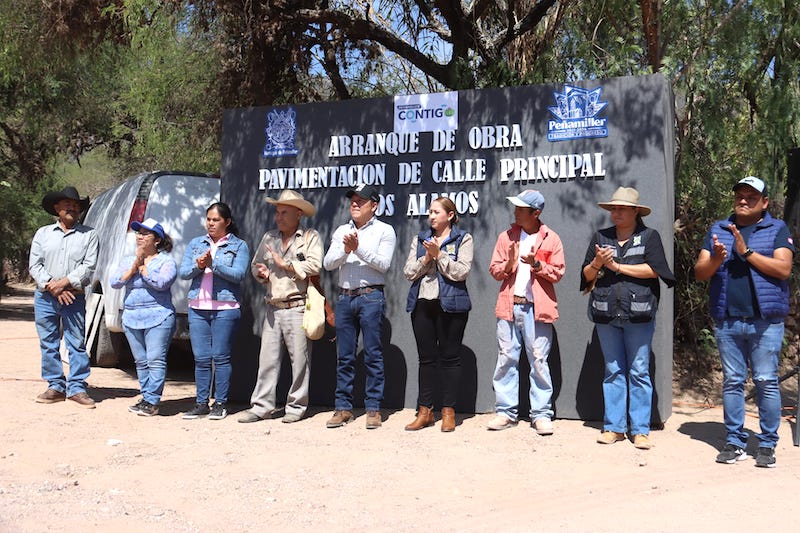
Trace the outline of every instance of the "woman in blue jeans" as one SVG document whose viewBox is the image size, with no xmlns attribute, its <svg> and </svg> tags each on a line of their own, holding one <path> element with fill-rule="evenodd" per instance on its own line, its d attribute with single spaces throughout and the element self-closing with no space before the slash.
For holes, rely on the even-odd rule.
<svg viewBox="0 0 800 533">
<path fill-rule="evenodd" d="M 599 203 L 600 207 L 609 211 L 614 226 L 596 232 L 588 247 L 581 271 L 581 289 L 591 293 L 589 304 L 589 317 L 595 324 L 605 363 L 605 372 L 603 384 L 604 408 L 604 428 L 596 442 L 603 444 L 611 444 L 625 439 L 625 434 L 629 427 L 635 447 L 648 450 L 652 445 L 649 438 L 653 389 L 649 369 L 651 347 L 660 292 L 659 277 L 671 288 L 676 281 L 666 260 L 660 236 L 657 231 L 645 226 L 642 218 L 651 212 L 651 208 L 639 204 L 639 195 L 635 188 L 619 187 L 609 202 Z"/>
<path fill-rule="evenodd" d="M 123 258 L 110 281 L 112 288 L 125 287 L 124 309 L 122 322 L 135 362 L 142 395 L 142 399 L 136 404 L 129 407 L 129 411 L 141 416 L 152 416 L 157 415 L 166 377 L 167 353 L 175 328 L 175 310 L 172 302 L 171 287 L 177 276 L 176 264 L 169 254 L 172 248 L 172 242 L 160 223 L 151 218 L 141 222 L 134 221 L 130 227 L 136 234 L 137 247 L 134 255 Z"/>
<path fill-rule="evenodd" d="M 231 348 L 233 336 L 240 319 L 240 285 L 249 269 L 250 258 L 248 244 L 236 236 L 238 232 L 229 207 L 226 203 L 218 202 L 211 205 L 206 212 L 207 235 L 193 239 L 187 247 L 179 271 L 180 277 L 191 281 L 188 297 L 190 338 L 195 361 L 195 374 L 197 395 L 194 407 L 182 415 L 184 419 L 193 419 L 206 415 L 214 421 L 227 417 L 227 402 L 231 370 Z M 215 403 L 209 408 L 213 373 Z"/>
</svg>

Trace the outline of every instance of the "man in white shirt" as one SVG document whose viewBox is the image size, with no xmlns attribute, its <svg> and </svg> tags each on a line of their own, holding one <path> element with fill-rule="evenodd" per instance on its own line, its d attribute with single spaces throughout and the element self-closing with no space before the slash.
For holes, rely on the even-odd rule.
<svg viewBox="0 0 800 533">
<path fill-rule="evenodd" d="M 338 270 L 339 295 L 336 303 L 337 363 L 337 383 L 334 415 L 326 424 L 328 428 L 341 427 L 353 419 L 353 388 L 358 335 L 361 331 L 365 355 L 366 378 L 365 401 L 367 430 L 380 427 L 382 422 L 380 410 L 384 387 L 384 366 L 381 333 L 385 309 L 384 286 L 385 280 L 384 276 L 390 265 L 396 242 L 396 235 L 392 226 L 380 221 L 375 217 L 380 201 L 380 194 L 375 187 L 362 185 L 346 193 L 349 200 L 351 220 L 337 228 L 332 236 L 331 245 L 323 260 L 323 267 L 329 271 Z"/>
</svg>

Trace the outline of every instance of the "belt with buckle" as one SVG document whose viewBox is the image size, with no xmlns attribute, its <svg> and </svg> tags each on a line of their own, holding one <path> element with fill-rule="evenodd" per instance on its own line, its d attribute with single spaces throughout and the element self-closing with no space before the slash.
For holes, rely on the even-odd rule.
<svg viewBox="0 0 800 533">
<path fill-rule="evenodd" d="M 281 301 L 272 301 L 268 303 L 276 308 L 283 309 L 298 307 L 305 304 L 305 297 L 301 298 L 297 298 Z"/>
<path fill-rule="evenodd" d="M 365 294 L 368 294 L 374 291 L 383 291 L 384 285 L 373 285 L 371 286 L 367 286 L 354 289 L 350 289 L 340 288 L 338 292 L 342 295 L 353 296 Z"/>
<path fill-rule="evenodd" d="M 514 304 L 519 304 L 523 305 L 528 304 L 533 304 L 526 297 L 518 296 L 514 295 L 516 296 L 513 296 L 513 300 Z"/>
</svg>

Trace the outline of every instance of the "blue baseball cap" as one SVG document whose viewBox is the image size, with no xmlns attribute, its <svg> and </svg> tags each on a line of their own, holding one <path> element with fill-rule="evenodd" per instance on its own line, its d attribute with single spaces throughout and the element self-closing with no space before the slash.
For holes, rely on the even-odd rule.
<svg viewBox="0 0 800 533">
<path fill-rule="evenodd" d="M 542 194 L 535 190 L 526 190 L 515 196 L 507 197 L 507 200 L 514 205 L 520 207 L 528 207 L 540 211 L 544 209 L 545 200 Z"/>
<path fill-rule="evenodd" d="M 159 236 L 159 238 L 163 240 L 165 237 L 165 232 L 161 224 L 152 218 L 149 218 L 142 222 L 136 221 L 132 222 L 130 226 L 131 230 L 138 232 L 141 228 L 152 232 Z"/>
</svg>

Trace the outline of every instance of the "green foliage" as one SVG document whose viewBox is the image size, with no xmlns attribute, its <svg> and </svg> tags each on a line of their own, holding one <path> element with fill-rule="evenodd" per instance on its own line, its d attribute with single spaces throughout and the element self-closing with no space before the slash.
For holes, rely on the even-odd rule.
<svg viewBox="0 0 800 533">
<path fill-rule="evenodd" d="M 131 46 L 120 69 L 120 79 L 125 83 L 113 104 L 117 118 L 114 129 L 115 138 L 130 139 L 131 149 L 125 156 L 142 168 L 165 168 L 209 172 L 219 171 L 219 143 L 222 108 L 214 84 L 220 59 L 208 42 L 203 41 L 203 36 L 189 32 L 184 23 L 188 15 L 184 9 L 173 13 L 160 6 L 159 2 L 139 1 L 130 3 L 127 24 L 131 37 Z"/>
<path fill-rule="evenodd" d="M 37 228 L 42 225 L 51 222 L 52 218 L 40 208 L 42 196 L 38 191 L 27 190 L 14 180 L 6 179 L 0 181 L 0 211 L 4 215 L 0 220 L 0 284 L 6 275 L 13 279 L 27 270 L 27 264 L 29 244 Z"/>
<path fill-rule="evenodd" d="M 796 3 L 757 1 L 737 10 L 727 2 L 709 2 L 703 9 L 691 3 L 670 3 L 665 21 L 672 25 L 664 33 L 682 37 L 671 42 L 665 64 L 674 81 L 673 87 L 679 103 L 677 111 L 678 142 L 676 192 L 676 247 L 675 266 L 678 277 L 675 299 L 682 304 L 676 307 L 675 325 L 676 363 L 686 370 L 706 371 L 716 366 L 716 348 L 706 340 L 712 324 L 707 314 L 706 285 L 694 282 L 692 267 L 701 247 L 705 232 L 713 221 L 728 216 L 733 206 L 731 184 L 745 175 L 756 174 L 770 185 L 773 214 L 780 217 L 785 183 L 787 150 L 798 144 L 797 123 L 800 102 L 797 79 L 797 51 L 788 64 L 785 51 L 797 48 L 785 42 L 799 30 Z"/>
</svg>

